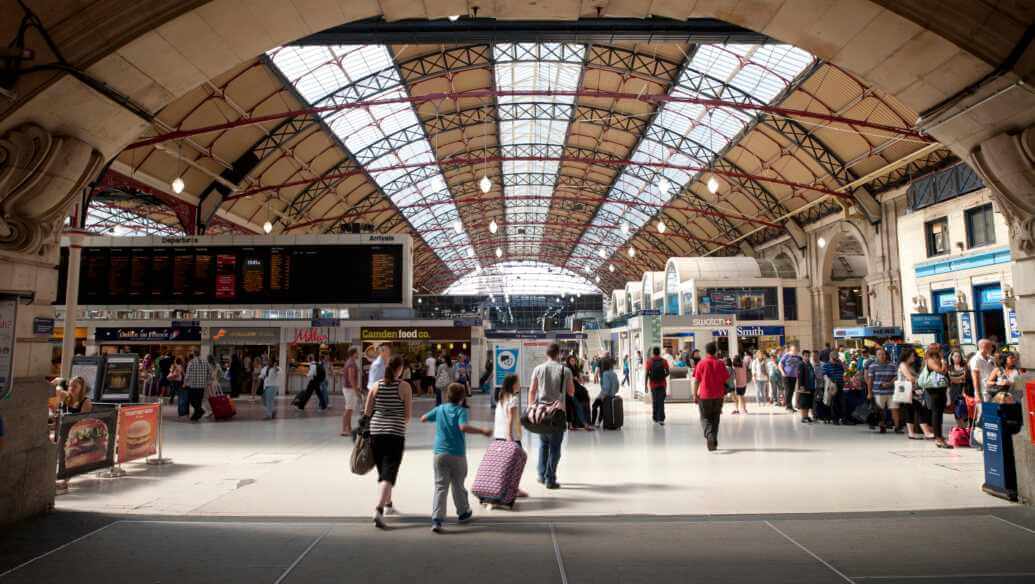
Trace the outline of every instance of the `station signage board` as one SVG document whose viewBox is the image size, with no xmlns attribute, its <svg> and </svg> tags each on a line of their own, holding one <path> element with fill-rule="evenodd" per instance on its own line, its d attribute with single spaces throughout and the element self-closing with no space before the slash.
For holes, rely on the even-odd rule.
<svg viewBox="0 0 1035 584">
<path fill-rule="evenodd" d="M 470 327 L 362 327 L 360 336 L 362 341 L 377 342 L 410 341 L 469 341 L 471 337 Z"/>
<path fill-rule="evenodd" d="M 211 339 L 213 344 L 224 345 L 277 345 L 280 340 L 280 329 L 269 327 L 211 327 Z"/>
<path fill-rule="evenodd" d="M 119 327 L 117 328 L 97 328 L 95 332 L 95 340 L 102 342 L 201 342 L 201 327 Z"/>
<path fill-rule="evenodd" d="M 745 325 L 736 327 L 736 333 L 737 337 L 750 337 L 773 336 L 785 336 L 785 327 L 777 326 Z M 713 336 L 718 337 L 726 337 L 728 334 L 728 329 L 725 328 L 713 331 Z"/>
</svg>

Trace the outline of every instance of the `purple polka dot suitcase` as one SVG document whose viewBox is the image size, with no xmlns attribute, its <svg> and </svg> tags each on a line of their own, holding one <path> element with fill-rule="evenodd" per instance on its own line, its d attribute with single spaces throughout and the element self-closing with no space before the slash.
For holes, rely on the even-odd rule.
<svg viewBox="0 0 1035 584">
<path fill-rule="evenodd" d="M 520 481 L 527 459 L 527 455 L 518 442 L 499 440 L 495 440 L 489 446 L 478 468 L 471 491 L 483 503 L 513 506 L 517 495 Z"/>
</svg>

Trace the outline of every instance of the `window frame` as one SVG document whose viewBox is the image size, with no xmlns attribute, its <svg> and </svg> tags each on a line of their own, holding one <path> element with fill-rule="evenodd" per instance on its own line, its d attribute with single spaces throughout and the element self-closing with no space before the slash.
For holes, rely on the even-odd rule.
<svg viewBox="0 0 1035 584">
<path fill-rule="evenodd" d="M 951 244 L 949 239 L 948 216 L 943 216 L 938 218 L 926 221 L 924 222 L 925 242 L 925 248 L 928 258 L 943 256 L 949 254 L 951 250 Z M 944 250 L 938 252 L 934 247 L 935 240 L 933 227 L 940 224 L 943 228 L 944 238 Z"/>
<path fill-rule="evenodd" d="M 964 210 L 964 224 L 966 232 L 967 250 L 996 244 L 996 239 L 993 204 L 990 202 L 970 208 Z M 973 219 L 980 214 L 984 216 L 987 211 L 987 217 L 985 228 L 987 237 L 982 243 L 975 243 Z"/>
</svg>

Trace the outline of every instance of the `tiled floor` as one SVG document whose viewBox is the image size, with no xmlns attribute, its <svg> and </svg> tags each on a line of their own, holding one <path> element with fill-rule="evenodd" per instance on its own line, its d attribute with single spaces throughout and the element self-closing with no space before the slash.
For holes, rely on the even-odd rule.
<svg viewBox="0 0 1035 584">
<path fill-rule="evenodd" d="M 674 515 L 724 515 L 950 509 L 1008 505 L 981 492 L 982 468 L 979 453 L 968 449 L 939 450 L 930 442 L 906 440 L 902 435 L 876 435 L 863 426 L 804 425 L 781 410 L 763 405 L 747 415 L 723 415 L 718 453 L 706 452 L 695 408 L 687 404 L 669 404 L 667 426 L 653 426 L 646 405 L 626 399 L 626 425 L 621 431 L 568 433 L 558 478 L 565 488 L 548 492 L 535 483 L 536 438 L 525 439 L 530 455 L 523 484 L 532 496 L 519 502 L 517 516 Z M 281 417 L 274 421 L 262 421 L 257 402 L 239 401 L 239 418 L 224 422 L 205 421 L 195 424 L 178 421 L 167 407 L 165 454 L 174 464 L 158 467 L 136 462 L 125 466 L 129 476 L 117 479 L 75 478 L 68 493 L 58 497 L 57 509 L 140 515 L 340 518 L 369 516 L 375 500 L 375 477 L 350 475 L 346 463 L 352 442 L 340 436 L 340 401 L 328 412 L 309 411 L 303 415 L 290 410 L 288 402 L 280 402 Z M 431 427 L 414 421 L 410 426 L 406 452 L 394 498 L 397 507 L 405 516 L 427 518 L 432 490 Z M 472 476 L 489 439 L 469 436 L 469 458 Z M 488 399 L 478 395 L 471 400 L 475 423 L 489 424 Z M 418 400 L 418 414 L 433 405 L 427 400 Z"/>
</svg>

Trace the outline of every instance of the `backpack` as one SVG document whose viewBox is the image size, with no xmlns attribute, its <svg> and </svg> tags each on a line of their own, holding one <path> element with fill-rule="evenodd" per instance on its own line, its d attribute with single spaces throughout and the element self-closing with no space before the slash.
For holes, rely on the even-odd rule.
<svg viewBox="0 0 1035 584">
<path fill-rule="evenodd" d="M 438 367 L 436 374 L 435 387 L 440 390 L 445 390 L 453 380 L 449 368 L 443 365 Z"/>
<path fill-rule="evenodd" d="M 318 383 L 323 383 L 326 378 L 326 373 L 324 368 L 321 363 L 317 363 L 316 368 L 315 381 Z"/>
<path fill-rule="evenodd" d="M 665 361 L 660 358 L 653 358 L 648 371 L 648 376 L 651 381 L 664 381 L 667 376 L 666 365 Z"/>
</svg>

